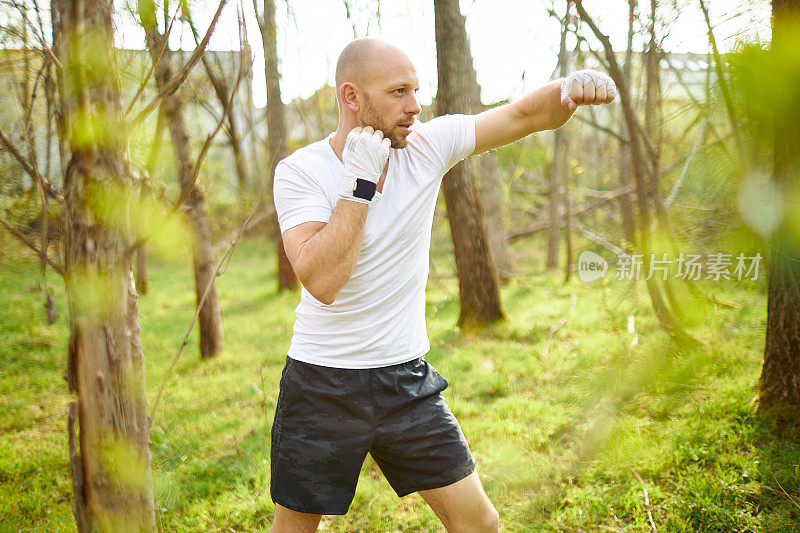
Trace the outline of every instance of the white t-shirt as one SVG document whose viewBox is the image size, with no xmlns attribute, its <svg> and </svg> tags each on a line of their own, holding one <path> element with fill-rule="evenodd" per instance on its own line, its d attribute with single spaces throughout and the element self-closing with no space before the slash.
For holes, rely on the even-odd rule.
<svg viewBox="0 0 800 533">
<path fill-rule="evenodd" d="M 339 368 L 372 368 L 402 363 L 424 355 L 430 349 L 425 320 L 426 295 L 432 222 L 439 188 L 444 174 L 457 163 L 473 152 L 475 147 L 475 121 L 472 115 L 446 115 L 415 125 L 407 138 L 406 148 L 390 150 L 388 169 L 382 193 L 377 193 L 370 204 L 359 258 L 350 278 L 330 305 L 322 304 L 303 287 L 288 357 L 308 363 Z M 306 221 L 328 222 L 339 199 L 338 192 L 345 168 L 329 144 L 330 136 L 296 151 L 278 164 L 275 171 L 274 197 L 281 233 Z"/>
</svg>

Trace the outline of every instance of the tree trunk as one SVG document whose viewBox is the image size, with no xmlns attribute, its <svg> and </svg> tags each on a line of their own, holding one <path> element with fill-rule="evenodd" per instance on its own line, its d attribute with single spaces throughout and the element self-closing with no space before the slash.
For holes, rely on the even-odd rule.
<svg viewBox="0 0 800 533">
<path fill-rule="evenodd" d="M 193 255 L 196 301 L 198 305 L 209 285 L 209 291 L 198 318 L 200 342 L 200 354 L 203 359 L 215 357 L 222 348 L 224 334 L 220 301 L 216 288 L 215 270 L 217 269 L 212 256 L 210 231 L 207 219 L 203 189 L 199 182 L 194 181 L 194 168 L 188 134 L 183 120 L 182 105 L 178 92 L 167 97 L 162 104 L 162 107 L 170 134 L 181 193 L 181 198 L 185 198 L 185 207 L 193 235 Z M 146 44 L 153 61 L 157 63 L 155 70 L 156 84 L 160 91 L 173 76 L 172 55 L 166 43 L 166 39 L 157 29 L 154 17 L 150 18 L 144 17 L 143 23 L 146 34 Z"/>
<path fill-rule="evenodd" d="M 571 226 L 572 210 L 570 192 L 570 178 L 568 170 L 568 165 L 564 164 L 563 182 L 564 182 L 565 238 L 566 250 L 565 273 L 565 283 L 570 281 L 572 275 L 573 265 L 573 245 L 571 231 Z M 568 154 L 568 146 L 565 146 L 564 153 Z"/>
<path fill-rule="evenodd" d="M 136 211 L 136 179 L 128 158 L 126 128 L 123 121 L 113 40 L 112 3 L 108 0 L 85 0 L 81 3 L 54 0 L 54 51 L 64 68 L 59 69 L 60 129 L 68 162 L 64 176 L 65 279 L 70 313 L 70 333 L 67 358 L 68 389 L 78 397 L 68 405 L 68 435 L 73 491 L 73 509 L 78 531 L 155 531 L 145 374 L 130 253 L 134 221 L 123 214 Z M 89 126 L 74 111 L 79 109 L 94 120 Z M 109 200 L 114 202 L 115 216 L 108 220 Z"/>
<path fill-rule="evenodd" d="M 244 161 L 241 145 L 241 138 L 234 108 L 233 106 L 228 107 L 230 88 L 219 60 L 216 61 L 216 68 L 205 53 L 200 57 L 205 70 L 222 110 L 226 114 L 225 118 L 228 127 L 226 129 L 234 157 L 234 166 L 237 177 L 237 190 L 240 201 L 246 200 L 248 189 L 248 177 L 247 168 Z M 199 46 L 200 39 L 190 15 L 189 20 L 196 44 Z"/>
<path fill-rule="evenodd" d="M 510 278 L 514 268 L 504 221 L 504 204 L 503 191 L 496 151 L 490 151 L 478 156 L 476 160 L 465 162 L 480 193 L 480 205 L 489 246 L 500 280 L 505 281 Z M 462 28 L 458 29 L 459 38 L 456 45 L 461 47 L 461 72 L 466 78 L 468 106 L 458 112 L 476 114 L 485 110 L 480 97 L 481 90 L 473 64 L 473 60 L 468 39 L 464 25 L 465 21 L 463 15 L 456 22 L 461 24 Z"/>
<path fill-rule="evenodd" d="M 135 287 L 138 295 L 146 295 L 149 291 L 149 279 L 147 265 L 147 254 L 145 246 L 143 245 L 137 248 L 135 265 L 136 269 L 135 283 Z"/>
<path fill-rule="evenodd" d="M 566 140 L 564 136 L 564 126 L 554 131 L 553 156 L 549 184 L 549 204 L 548 209 L 549 213 L 547 269 L 555 269 L 558 265 L 558 259 L 561 223 L 561 209 L 562 203 L 561 198 L 562 180 L 566 180 L 565 170 L 567 166 Z M 568 32 L 569 14 L 569 1 L 567 5 L 562 24 L 558 61 L 559 75 L 562 79 L 568 75 L 568 61 L 566 45 L 566 37 Z"/>
<path fill-rule="evenodd" d="M 619 203 L 624 237 L 628 244 L 627 248 L 632 248 L 636 243 L 635 230 L 635 220 L 632 200 L 630 194 L 620 195 Z M 632 72 L 633 52 L 632 44 L 634 32 L 635 10 L 638 0 L 629 0 L 627 45 L 623 70 L 626 79 L 630 81 Z M 631 183 L 631 175 L 630 148 L 628 142 L 621 140 L 619 144 L 619 182 L 621 188 L 628 187 Z M 630 138 L 630 133 L 627 129 L 623 110 L 620 110 L 620 128 L 623 138 Z"/>
<path fill-rule="evenodd" d="M 288 154 L 288 138 L 286 128 L 285 112 L 284 105 L 281 99 L 280 76 L 278 65 L 277 42 L 277 30 L 274 0 L 264 0 L 264 9 L 263 20 L 259 21 L 261 31 L 265 57 L 265 72 L 267 88 L 267 110 L 269 167 L 270 185 L 274 179 L 274 172 L 278 162 Z M 296 289 L 298 284 L 296 275 L 285 251 L 278 224 L 277 213 L 272 216 L 273 233 L 275 237 L 278 262 L 278 291 Z"/>
<path fill-rule="evenodd" d="M 443 181 L 443 189 L 453 242 L 458 275 L 461 307 L 458 323 L 461 328 L 479 327 L 503 319 L 500 301 L 498 276 L 487 237 L 484 220 L 476 189 L 466 162 L 461 162 L 446 174 Z M 436 115 L 470 112 L 471 107 L 470 94 L 473 90 L 474 70 L 464 59 L 470 51 L 463 17 L 460 12 L 458 0 L 434 0 L 437 54 L 438 90 L 436 101 Z"/>
<path fill-rule="evenodd" d="M 649 195 L 653 189 L 648 190 L 651 184 L 644 152 L 643 140 L 639 132 L 639 126 L 633 108 L 631 85 L 620 67 L 608 37 L 601 32 L 583 6 L 582 0 L 573 0 L 579 15 L 603 45 L 609 65 L 609 72 L 616 85 L 627 128 L 630 134 L 630 147 L 631 161 L 636 187 L 636 198 L 640 224 L 638 245 L 645 258 L 651 253 L 650 242 L 650 216 Z M 666 304 L 655 276 L 645 281 L 654 309 L 661 325 L 678 341 L 693 346 L 698 342 L 685 332 Z"/>
<path fill-rule="evenodd" d="M 769 276 L 766 335 L 764 359 L 759 385 L 759 410 L 780 419 L 795 422 L 799 419 L 800 399 L 800 247 L 790 217 L 786 217 L 782 226 L 773 237 Z M 797 170 L 800 165 L 796 150 L 800 138 L 799 109 L 796 102 L 786 106 L 784 115 L 775 117 L 775 144 L 774 175 L 777 186 L 787 193 L 797 189 Z M 796 44 L 795 33 L 800 22 L 800 2 L 796 0 L 773 0 L 773 41 L 772 52 L 786 58 Z"/>
<path fill-rule="evenodd" d="M 479 172 L 479 188 L 488 240 L 501 283 L 509 280 L 513 273 L 514 267 L 504 220 L 504 201 L 499 163 L 496 152 L 492 151 L 478 156 L 477 161 Z"/>
<path fill-rule="evenodd" d="M 135 269 L 136 273 L 135 278 L 136 288 L 138 295 L 146 295 L 149 291 L 149 278 L 147 266 L 147 254 L 146 245 L 142 245 L 137 249 L 135 263 Z M 146 166 L 147 174 L 152 177 L 154 175 L 163 138 L 164 122 L 164 114 L 162 108 L 159 107 L 155 134 Z"/>
</svg>

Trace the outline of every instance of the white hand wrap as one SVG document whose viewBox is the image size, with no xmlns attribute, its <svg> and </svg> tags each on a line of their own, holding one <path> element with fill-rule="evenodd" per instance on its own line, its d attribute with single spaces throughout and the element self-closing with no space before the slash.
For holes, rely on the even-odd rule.
<svg viewBox="0 0 800 533">
<path fill-rule="evenodd" d="M 589 82 L 593 82 L 596 90 L 601 86 L 605 86 L 607 91 L 616 90 L 615 83 L 611 77 L 601 72 L 592 70 L 581 70 L 571 74 L 565 78 L 561 78 L 561 97 L 562 101 L 569 93 L 570 87 L 573 81 L 577 81 L 582 88 Z"/>
<path fill-rule="evenodd" d="M 381 139 L 379 133 L 372 133 L 359 129 L 353 129 L 347 136 L 342 156 L 345 168 L 344 178 L 339 189 L 340 197 L 347 200 L 365 204 L 369 204 L 375 192 L 375 186 L 379 180 L 388 159 L 391 142 L 388 138 Z"/>
</svg>

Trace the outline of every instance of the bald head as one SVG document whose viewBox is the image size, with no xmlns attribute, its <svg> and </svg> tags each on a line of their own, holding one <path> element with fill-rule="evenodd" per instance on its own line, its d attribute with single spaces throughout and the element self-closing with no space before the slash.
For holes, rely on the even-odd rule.
<svg viewBox="0 0 800 533">
<path fill-rule="evenodd" d="M 378 67 L 387 56 L 399 56 L 408 61 L 407 57 L 401 49 L 383 40 L 372 38 L 361 38 L 353 41 L 344 48 L 338 58 L 335 75 L 336 87 L 340 88 L 343 83 L 350 82 L 362 86 L 375 75 Z"/>
<path fill-rule="evenodd" d="M 337 100 L 339 111 L 339 130 L 345 135 L 354 128 L 360 126 L 370 126 L 391 140 L 393 148 L 403 148 L 415 118 L 421 111 L 416 95 L 419 83 L 414 66 L 406 54 L 396 46 L 378 39 L 364 38 L 353 41 L 344 48 L 339 57 L 336 70 Z"/>
</svg>

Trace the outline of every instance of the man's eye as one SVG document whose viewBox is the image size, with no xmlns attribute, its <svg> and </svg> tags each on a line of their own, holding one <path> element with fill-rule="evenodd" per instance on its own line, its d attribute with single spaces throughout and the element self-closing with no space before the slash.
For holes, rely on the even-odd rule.
<svg viewBox="0 0 800 533">
<path fill-rule="evenodd" d="M 403 88 L 399 88 L 392 91 L 398 94 L 403 94 L 405 93 L 405 89 Z"/>
</svg>

